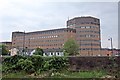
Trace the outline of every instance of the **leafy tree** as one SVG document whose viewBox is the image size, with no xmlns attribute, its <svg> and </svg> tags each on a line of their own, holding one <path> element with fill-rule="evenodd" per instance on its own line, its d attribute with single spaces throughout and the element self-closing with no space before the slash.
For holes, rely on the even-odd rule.
<svg viewBox="0 0 120 80">
<path fill-rule="evenodd" d="M 67 55 L 77 55 L 79 50 L 79 48 L 77 44 L 74 39 L 71 38 L 67 40 L 64 45 L 63 50 L 64 54 Z"/>
<path fill-rule="evenodd" d="M 2 55 L 7 55 L 9 52 L 6 47 L 5 45 L 1 45 L 0 48 L 2 48 Z"/>
<path fill-rule="evenodd" d="M 44 52 L 43 49 L 39 48 L 36 48 L 35 53 L 32 54 L 37 55 L 41 55 L 42 57 Z"/>
</svg>

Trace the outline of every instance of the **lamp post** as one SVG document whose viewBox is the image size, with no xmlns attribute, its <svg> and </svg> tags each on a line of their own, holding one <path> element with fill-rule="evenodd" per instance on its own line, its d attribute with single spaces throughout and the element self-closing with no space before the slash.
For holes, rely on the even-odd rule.
<svg viewBox="0 0 120 80">
<path fill-rule="evenodd" d="M 111 47 L 112 55 L 113 57 L 113 44 L 112 40 L 113 41 L 111 37 L 110 39 L 107 39 L 111 41 Z"/>
<path fill-rule="evenodd" d="M 22 51 L 24 55 L 25 49 L 25 30 L 23 33 L 23 51 Z"/>
</svg>

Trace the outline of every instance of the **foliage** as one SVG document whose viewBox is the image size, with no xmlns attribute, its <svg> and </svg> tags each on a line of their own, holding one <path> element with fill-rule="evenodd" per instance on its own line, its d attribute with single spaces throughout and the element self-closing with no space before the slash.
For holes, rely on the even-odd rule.
<svg viewBox="0 0 120 80">
<path fill-rule="evenodd" d="M 79 48 L 77 44 L 74 39 L 71 38 L 67 40 L 64 45 L 63 50 L 65 55 L 77 55 L 79 50 Z"/>
<path fill-rule="evenodd" d="M 8 49 L 7 51 L 7 47 L 5 45 L 1 45 L 2 49 L 2 55 L 8 55 L 9 51 Z"/>
<path fill-rule="evenodd" d="M 23 77 L 29 74 L 34 74 L 32 77 L 35 77 L 34 75 L 43 75 L 44 77 L 44 74 L 42 73 L 46 72 L 46 75 L 48 73 L 47 77 L 60 78 L 60 77 L 69 78 L 77 78 L 75 77 L 84 78 L 99 78 L 103 76 L 104 76 L 109 73 L 109 75 L 120 77 L 119 76 L 120 73 L 119 70 L 117 69 L 119 65 L 115 63 L 116 61 L 116 59 L 111 57 L 110 60 L 110 65 L 111 63 L 114 69 L 114 66 L 118 74 L 117 75 L 115 71 L 115 73 L 111 73 L 106 70 L 104 70 L 104 71 L 100 69 L 96 71 L 90 70 L 92 71 L 84 71 L 80 70 L 79 72 L 69 71 L 69 69 L 67 69 L 69 64 L 68 63 L 68 57 L 55 57 L 57 56 L 51 57 L 44 57 L 39 55 L 35 55 L 27 57 L 19 56 L 21 55 L 15 55 L 17 56 L 8 57 L 4 57 L 2 67 L 3 74 L 4 74 L 8 77 L 12 76 L 14 77 L 18 75 L 15 75 L 16 73 L 23 72 L 23 71 L 27 73 L 26 75 L 23 75 Z M 109 67 L 109 61 L 107 64 L 107 67 Z M 13 73 L 15 74 L 10 74 Z M 37 76 L 38 77 L 40 76 Z"/>
<path fill-rule="evenodd" d="M 15 70 L 19 70 L 20 68 L 16 66 L 17 62 L 21 59 L 27 59 L 25 57 L 18 55 L 14 55 L 16 56 L 6 57 L 5 58 L 2 62 L 2 67 L 3 65 L 2 70 L 2 72 L 8 73 L 14 71 Z"/>
<path fill-rule="evenodd" d="M 53 58 L 48 58 L 50 59 L 44 62 L 44 67 L 42 67 L 46 70 L 55 70 L 62 69 L 68 66 L 68 59 L 65 57 L 51 57 Z"/>
<path fill-rule="evenodd" d="M 7 57 L 4 59 L 3 64 L 9 64 L 13 65 L 17 63 L 20 59 L 25 59 L 27 58 L 19 55 L 14 55 L 16 56 Z"/>
<path fill-rule="evenodd" d="M 41 55 L 42 57 L 44 52 L 43 49 L 39 48 L 36 48 L 35 53 L 32 54 L 37 55 Z"/>
<path fill-rule="evenodd" d="M 41 67 L 42 69 L 43 59 L 40 55 L 33 55 L 28 58 L 28 59 L 32 61 L 33 63 L 33 64 L 35 71 L 39 70 Z"/>
<path fill-rule="evenodd" d="M 31 61 L 27 59 L 23 60 L 25 59 L 21 59 L 17 62 L 16 66 L 17 66 L 23 70 L 30 73 L 30 72 L 34 72 L 34 67 L 32 61 Z"/>
<path fill-rule="evenodd" d="M 27 57 L 24 57 L 19 55 L 15 55 L 15 56 L 5 58 L 3 62 L 3 67 L 4 67 L 2 71 L 5 73 L 8 73 L 18 71 L 26 71 L 27 73 L 31 73 L 36 72 L 34 73 L 39 73 L 43 71 L 51 71 L 49 70 L 53 71 L 60 70 L 67 67 L 68 65 L 68 58 L 64 57 L 43 57 L 39 55 L 35 55 Z"/>
</svg>

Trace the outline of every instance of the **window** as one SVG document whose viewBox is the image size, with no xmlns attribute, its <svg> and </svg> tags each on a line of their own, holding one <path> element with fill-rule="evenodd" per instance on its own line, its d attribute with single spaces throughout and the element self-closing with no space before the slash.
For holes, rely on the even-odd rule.
<svg viewBox="0 0 120 80">
<path fill-rule="evenodd" d="M 91 35 L 85 35 L 85 37 L 91 37 Z"/>
<path fill-rule="evenodd" d="M 53 55 L 52 51 L 51 54 L 52 55 Z"/>
<path fill-rule="evenodd" d="M 91 28 L 94 28 L 94 26 L 91 26 Z"/>
<path fill-rule="evenodd" d="M 90 26 L 86 26 L 86 28 L 90 28 Z"/>
<path fill-rule="evenodd" d="M 86 28 L 83 26 L 81 26 L 81 28 Z"/>
<path fill-rule="evenodd" d="M 94 19 L 95 22 L 97 22 L 97 19 Z"/>
</svg>

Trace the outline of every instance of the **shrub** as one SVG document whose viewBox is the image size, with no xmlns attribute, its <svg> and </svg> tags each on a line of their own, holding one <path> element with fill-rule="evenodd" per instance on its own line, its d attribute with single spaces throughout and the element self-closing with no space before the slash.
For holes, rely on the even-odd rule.
<svg viewBox="0 0 120 80">
<path fill-rule="evenodd" d="M 27 59 L 23 60 L 25 59 L 20 59 L 16 65 L 16 66 L 25 71 L 29 73 L 30 72 L 34 72 L 34 67 L 32 61 L 31 61 Z"/>
<path fill-rule="evenodd" d="M 12 72 L 16 70 L 20 70 L 21 69 L 17 66 L 16 65 L 20 58 L 21 59 L 27 59 L 25 57 L 18 55 L 17 55 L 10 57 L 6 57 L 2 62 L 2 72 L 3 72 L 7 73 Z"/>
<path fill-rule="evenodd" d="M 43 57 L 39 55 L 35 55 L 27 57 L 27 58 L 22 56 L 18 56 L 18 55 L 16 56 L 5 58 L 3 62 L 4 62 L 3 65 L 4 66 L 3 71 L 4 72 L 6 73 L 16 71 L 21 71 L 23 70 L 27 72 L 28 73 L 36 72 L 47 71 L 51 70 L 52 71 L 60 70 L 68 66 L 68 58 L 66 57 Z"/>
<path fill-rule="evenodd" d="M 39 70 L 41 67 L 42 69 L 43 59 L 40 55 L 32 55 L 34 56 L 29 56 L 31 57 L 27 58 L 33 62 L 33 64 L 35 71 Z"/>
<path fill-rule="evenodd" d="M 68 59 L 65 57 L 49 57 L 49 60 L 47 57 L 47 61 L 44 62 L 44 67 L 43 65 L 44 70 L 50 70 L 54 69 L 55 70 L 62 69 L 68 66 Z"/>
<path fill-rule="evenodd" d="M 44 52 L 43 49 L 39 48 L 36 48 L 35 53 L 32 54 L 37 55 L 41 55 L 42 57 Z"/>
<path fill-rule="evenodd" d="M 17 60 L 23 59 L 27 59 L 25 57 L 18 55 L 14 55 L 16 56 L 7 57 L 3 60 L 3 64 L 9 64 L 14 65 L 19 61 Z"/>
</svg>

